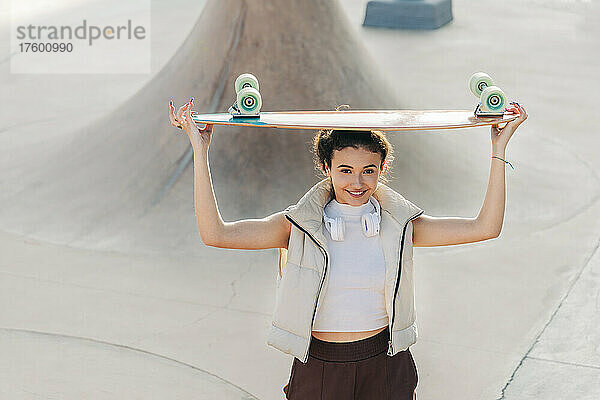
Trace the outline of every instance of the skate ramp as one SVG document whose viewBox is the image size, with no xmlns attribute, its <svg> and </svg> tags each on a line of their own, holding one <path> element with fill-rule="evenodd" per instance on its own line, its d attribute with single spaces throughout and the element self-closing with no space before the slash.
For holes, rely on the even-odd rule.
<svg viewBox="0 0 600 400">
<path fill-rule="evenodd" d="M 251 2 L 227 0 L 209 2 L 189 36 L 173 58 L 151 82 L 116 109 L 81 130 L 32 151 L 30 146 L 10 149 L 21 154 L 2 161 L 5 178 L 0 201 L 0 226 L 7 231 L 50 242 L 69 246 L 138 253 L 199 252 L 201 248 L 194 217 L 192 164 L 188 138 L 171 126 L 167 117 L 169 99 L 180 105 L 194 95 L 195 109 L 208 112 L 226 110 L 234 98 L 233 82 L 239 74 L 248 71 L 259 77 L 264 110 L 331 109 L 344 102 L 355 108 L 387 108 L 399 106 L 377 69 L 350 29 L 337 3 L 328 1 L 303 2 Z M 226 220 L 262 216 L 282 209 L 296 200 L 318 179 L 308 150 L 313 132 L 287 132 L 281 130 L 216 128 L 210 151 L 211 172 L 221 213 Z M 419 138 L 407 138 L 407 143 L 419 144 Z"/>
<path fill-rule="evenodd" d="M 427 83 L 415 73 L 383 74 L 380 59 L 373 60 L 360 41 L 337 2 L 326 1 L 302 2 L 251 2 L 228 0 L 209 2 L 188 37 L 171 60 L 153 80 L 122 104 L 83 129 L 65 134 L 51 133 L 41 146 L 32 146 L 31 141 L 11 140 L 3 150 L 10 156 L 0 160 L 3 173 L 3 189 L 0 193 L 0 227 L 6 231 L 49 242 L 77 247 L 143 254 L 181 253 L 201 255 L 202 251 L 194 219 L 191 151 L 187 137 L 171 126 L 165 115 L 168 102 L 172 97 L 177 105 L 194 96 L 196 110 L 203 112 L 225 111 L 234 98 L 233 82 L 240 73 L 250 71 L 260 78 L 264 110 L 305 110 L 332 109 L 341 104 L 349 104 L 353 108 L 403 108 L 408 104 L 392 91 L 388 81 L 415 81 L 423 87 Z M 209 155 L 214 188 L 221 214 L 225 220 L 260 217 L 279 211 L 296 201 L 309 187 L 320 179 L 309 152 L 313 131 L 226 128 L 216 127 Z M 396 155 L 390 185 L 403 194 L 432 213 L 473 213 L 480 205 L 487 178 L 474 174 L 470 163 L 487 159 L 485 155 L 460 148 L 460 135 L 435 132 L 413 134 L 389 133 Z M 543 184 L 513 216 L 536 218 L 528 210 L 544 208 L 551 195 Z M 464 88 L 463 102 L 449 101 L 444 105 L 461 104 L 472 105 L 474 100 Z M 550 173 L 567 186 L 571 181 L 557 169 Z M 531 169 L 524 168 L 523 174 L 531 174 L 528 185 L 537 184 Z M 452 77 L 452 82 L 466 83 L 468 74 Z M 417 88 L 411 95 L 411 102 L 421 97 Z M 476 135 L 476 130 L 466 130 L 465 135 Z M 403 57 L 400 49 L 394 57 Z"/>
</svg>

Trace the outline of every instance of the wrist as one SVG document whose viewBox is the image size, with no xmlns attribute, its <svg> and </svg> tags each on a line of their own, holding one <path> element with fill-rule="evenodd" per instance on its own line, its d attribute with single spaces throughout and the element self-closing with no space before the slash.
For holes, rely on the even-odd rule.
<svg viewBox="0 0 600 400">
<path fill-rule="evenodd" d="M 503 158 L 504 157 L 497 156 L 492 154 L 491 158 L 492 160 L 492 161 L 497 159 L 507 164 L 514 170 L 514 166 L 508 161 Z"/>
</svg>

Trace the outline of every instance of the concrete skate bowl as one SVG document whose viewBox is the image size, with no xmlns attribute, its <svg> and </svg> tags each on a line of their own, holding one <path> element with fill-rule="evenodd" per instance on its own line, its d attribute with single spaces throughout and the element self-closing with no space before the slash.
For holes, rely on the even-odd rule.
<svg viewBox="0 0 600 400">
<path fill-rule="evenodd" d="M 60 393 L 60 398 L 89 398 L 90 392 L 105 399 L 142 398 L 153 398 L 159 393 L 168 393 L 169 398 L 178 398 L 244 400 L 258 400 L 255 396 L 211 373 L 186 363 L 146 351 L 126 346 L 80 337 L 31 331 L 0 328 L 0 348 L 4 354 L 14 353 L 18 349 L 20 357 L 11 358 L 11 364 L 0 377 L 0 392 L 10 396 L 22 392 L 24 388 L 28 388 L 28 395 L 46 397 L 52 393 Z"/>
<path fill-rule="evenodd" d="M 348 104 L 353 108 L 402 108 L 402 102 L 395 98 L 378 67 L 357 39 L 336 2 L 329 1 L 295 2 L 276 1 L 256 2 L 226 0 L 208 2 L 200 18 L 173 58 L 151 82 L 112 112 L 71 135 L 60 135 L 42 146 L 19 145 L 18 141 L 5 150 L 12 155 L 2 160 L 3 180 L 0 195 L 0 229 L 48 242 L 85 248 L 111 250 L 129 253 L 158 253 L 199 254 L 203 252 L 195 223 L 193 204 L 193 172 L 188 138 L 170 125 L 167 117 L 168 101 L 172 98 L 178 106 L 194 96 L 195 111 L 204 112 L 225 111 L 234 98 L 233 81 L 242 72 L 252 72 L 260 79 L 264 110 L 290 110 L 331 109 L 340 104 Z M 295 202 L 318 178 L 309 149 L 313 132 L 247 128 L 243 129 L 216 127 L 210 150 L 211 171 L 218 204 L 224 220 L 259 217 L 278 211 Z M 474 173 L 469 163 L 474 159 L 487 161 L 487 154 L 475 155 L 461 151 L 460 135 L 433 133 L 411 135 L 390 133 L 389 138 L 395 146 L 396 159 L 390 185 L 418 204 L 428 203 L 428 212 L 473 214 L 480 207 L 486 174 Z M 542 186 L 519 210 L 540 208 L 538 198 L 546 195 Z"/>
</svg>

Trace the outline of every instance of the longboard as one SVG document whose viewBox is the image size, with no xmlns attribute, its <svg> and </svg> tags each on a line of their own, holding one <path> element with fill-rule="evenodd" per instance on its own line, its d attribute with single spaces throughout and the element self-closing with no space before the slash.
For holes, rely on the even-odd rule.
<svg viewBox="0 0 600 400">
<path fill-rule="evenodd" d="M 448 129 L 464 128 L 499 124 L 509 122 L 517 118 L 518 114 L 507 114 L 497 117 L 477 117 L 473 111 L 457 110 L 349 110 L 345 111 L 303 111 L 281 112 L 261 112 L 257 117 L 233 116 L 229 113 L 203 114 L 192 114 L 192 120 L 198 124 L 207 124 L 256 127 L 302 129 L 374 130 L 393 131 Z"/>
<path fill-rule="evenodd" d="M 192 120 L 199 125 L 211 124 L 237 126 L 303 129 L 375 130 L 392 131 L 403 131 L 464 128 L 500 124 L 515 120 L 519 115 L 506 111 L 506 97 L 501 89 L 494 85 L 490 76 L 482 72 L 473 73 L 469 81 L 469 87 L 472 93 L 481 100 L 474 111 L 456 110 L 355 110 L 313 111 L 261 112 L 262 102 L 258 80 L 254 75 L 247 73 L 238 76 L 234 84 L 236 100 L 229 109 L 229 113 L 205 114 L 192 114 Z"/>
</svg>

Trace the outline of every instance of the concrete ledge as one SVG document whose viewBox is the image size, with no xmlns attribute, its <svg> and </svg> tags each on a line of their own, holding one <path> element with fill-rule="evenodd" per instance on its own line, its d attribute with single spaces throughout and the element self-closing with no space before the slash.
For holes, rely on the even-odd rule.
<svg viewBox="0 0 600 400">
<path fill-rule="evenodd" d="M 453 19 L 452 12 L 452 5 L 451 0 L 396 0 L 392 1 L 368 1 L 363 26 L 371 26 L 408 29 L 436 29 L 448 23 Z"/>
</svg>

